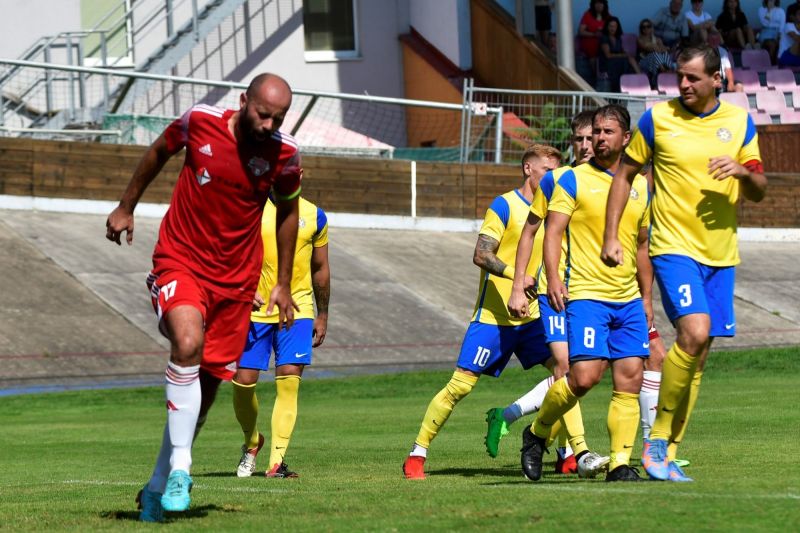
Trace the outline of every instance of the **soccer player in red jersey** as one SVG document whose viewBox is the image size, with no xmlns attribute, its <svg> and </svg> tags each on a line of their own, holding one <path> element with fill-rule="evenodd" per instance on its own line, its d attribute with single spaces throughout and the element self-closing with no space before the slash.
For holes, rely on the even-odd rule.
<svg viewBox="0 0 800 533">
<path fill-rule="evenodd" d="M 301 176 L 297 144 L 291 136 L 278 132 L 293 98 L 287 82 L 277 75 L 265 73 L 255 77 L 241 98 L 239 111 L 198 104 L 173 122 L 147 150 L 134 173 L 118 205 L 108 217 L 106 238 L 119 244 L 124 231 L 129 245 L 133 241 L 134 209 L 145 190 L 170 158 L 185 148 L 185 161 L 161 226 L 153 257 L 153 269 L 147 279 L 160 330 L 171 342 L 170 360 L 166 370 L 166 403 L 168 415 L 161 448 L 153 474 L 138 497 L 142 521 L 162 521 L 164 511 L 183 511 L 189 509 L 192 481 L 190 475 L 192 443 L 216 395 L 220 381 L 231 379 L 247 336 L 251 305 L 260 275 L 262 254 L 261 215 L 271 189 L 276 202 L 276 237 L 278 252 L 278 280 L 267 301 L 269 312 L 277 306 L 281 325 L 292 326 L 296 304 L 292 301 L 290 286 L 298 224 L 298 200 Z"/>
</svg>

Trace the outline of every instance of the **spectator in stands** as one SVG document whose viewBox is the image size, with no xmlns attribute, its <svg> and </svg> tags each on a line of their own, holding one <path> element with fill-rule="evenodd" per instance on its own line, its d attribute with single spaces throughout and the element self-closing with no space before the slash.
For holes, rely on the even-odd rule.
<svg viewBox="0 0 800 533">
<path fill-rule="evenodd" d="M 606 21 L 600 43 L 599 70 L 601 74 L 606 74 L 610 83 L 610 88 L 612 92 L 620 92 L 620 75 L 630 72 L 640 73 L 641 72 L 635 58 L 628 54 L 624 49 L 622 45 L 622 30 L 619 18 L 611 16 Z"/>
<path fill-rule="evenodd" d="M 718 52 L 720 56 L 720 69 L 721 85 L 717 90 L 717 95 L 721 92 L 744 92 L 744 84 L 735 80 L 733 70 L 733 59 L 730 53 L 725 47 L 719 45 L 714 47 Z M 690 46 L 701 46 L 705 44 L 700 33 L 695 31 L 692 35 L 689 42 Z"/>
<path fill-rule="evenodd" d="M 657 37 L 661 39 L 664 45 L 672 49 L 679 47 L 682 40 L 688 39 L 688 23 L 686 18 L 682 11 L 683 4 L 683 0 L 670 0 L 668 7 L 661 8 L 657 13 L 653 20 L 654 32 Z"/>
<path fill-rule="evenodd" d="M 553 4 L 553 0 L 535 0 L 534 3 L 536 28 L 540 42 L 548 48 L 551 48 L 552 13 Z"/>
<path fill-rule="evenodd" d="M 702 37 L 704 42 L 709 43 L 709 36 L 717 33 L 714 21 L 708 12 L 703 11 L 703 0 L 691 0 L 692 9 L 686 12 L 686 17 L 690 33 L 698 32 Z"/>
<path fill-rule="evenodd" d="M 589 8 L 583 15 L 579 22 L 578 39 L 579 51 L 587 57 L 594 61 L 598 57 L 600 45 L 600 39 L 603 34 L 603 30 L 606 21 L 610 16 L 607 0 L 590 0 Z"/>
<path fill-rule="evenodd" d="M 745 14 L 741 11 L 739 0 L 725 0 L 722 13 L 718 17 L 716 21 L 716 27 L 721 34 L 724 43 L 728 48 L 751 49 L 756 45 L 754 33 Z"/>
<path fill-rule="evenodd" d="M 759 41 L 763 49 L 768 50 L 773 64 L 777 64 L 777 56 L 778 44 L 782 30 L 786 20 L 786 13 L 780 6 L 780 0 L 763 0 L 763 5 L 759 10 L 759 18 L 762 28 L 759 34 Z"/>
<path fill-rule="evenodd" d="M 800 67 L 800 5 L 796 3 L 788 7 L 786 15 L 787 20 L 782 31 L 778 55 L 778 65 L 784 67 Z"/>
<path fill-rule="evenodd" d="M 640 69 L 645 72 L 650 80 L 651 87 L 655 87 L 657 77 L 659 73 L 674 70 L 675 66 L 668 49 L 660 38 L 655 35 L 653 22 L 649 19 L 644 19 L 640 21 L 639 32 L 637 39 L 637 58 L 639 62 Z"/>
</svg>

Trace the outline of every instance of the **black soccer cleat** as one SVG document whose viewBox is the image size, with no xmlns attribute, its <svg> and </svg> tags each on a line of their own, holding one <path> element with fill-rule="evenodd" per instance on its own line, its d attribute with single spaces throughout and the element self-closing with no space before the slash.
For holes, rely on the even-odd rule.
<svg viewBox="0 0 800 533">
<path fill-rule="evenodd" d="M 295 472 L 290 471 L 286 463 L 283 462 L 279 464 L 277 462 L 271 469 L 265 472 L 265 477 L 270 478 L 297 478 L 300 476 Z"/>
<path fill-rule="evenodd" d="M 528 426 L 523 432 L 522 438 L 521 459 L 521 464 L 523 473 L 526 478 L 532 481 L 536 481 L 540 479 L 542 475 L 542 469 L 543 455 L 546 450 L 545 445 L 545 440 L 535 435 Z"/>
<path fill-rule="evenodd" d="M 638 469 L 631 467 L 628 465 L 620 465 L 613 470 L 608 472 L 605 479 L 607 482 L 626 481 L 631 481 L 635 482 L 642 481 L 647 481 L 646 479 L 639 476 Z"/>
</svg>

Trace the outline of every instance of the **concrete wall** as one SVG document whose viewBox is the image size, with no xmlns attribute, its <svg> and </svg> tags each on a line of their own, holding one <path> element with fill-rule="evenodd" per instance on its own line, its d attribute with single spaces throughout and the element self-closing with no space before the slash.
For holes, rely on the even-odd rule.
<svg viewBox="0 0 800 533">
<path fill-rule="evenodd" d="M 4 58 L 17 58 L 41 36 L 56 34 L 63 31 L 76 31 L 82 29 L 81 23 L 80 0 L 2 0 L 3 15 L 0 19 L 0 56 Z"/>
</svg>

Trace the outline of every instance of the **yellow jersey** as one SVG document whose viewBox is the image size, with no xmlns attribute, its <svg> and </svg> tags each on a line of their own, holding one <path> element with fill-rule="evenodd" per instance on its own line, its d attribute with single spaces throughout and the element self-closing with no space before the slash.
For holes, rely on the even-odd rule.
<svg viewBox="0 0 800 533">
<path fill-rule="evenodd" d="M 630 196 L 622 215 L 619 228 L 619 237 L 624 253 L 623 264 L 613 268 L 604 264 L 601 258 L 607 199 L 613 176 L 608 170 L 601 167 L 593 160 L 563 173 L 555 187 L 549 206 L 549 211 L 563 213 L 571 217 L 565 232 L 567 239 L 567 253 L 564 280 L 569 292 L 570 300 L 588 299 L 609 302 L 625 303 L 641 297 L 636 277 L 636 258 L 640 228 L 647 228 L 650 223 L 650 202 L 646 177 L 637 176 L 632 185 Z"/>
<path fill-rule="evenodd" d="M 497 240 L 499 244 L 496 256 L 507 265 L 514 265 L 519 238 L 531 205 L 517 189 L 496 197 L 488 209 L 479 233 Z M 529 316 L 521 318 L 511 316 L 506 306 L 511 294 L 513 281 L 500 276 L 496 276 L 482 269 L 478 294 L 472 320 L 482 323 L 509 326 L 521 325 L 540 317 L 537 299 L 529 300 Z M 540 247 L 539 254 L 533 253 L 527 267 L 526 272 L 533 277 L 542 260 Z"/>
<path fill-rule="evenodd" d="M 313 289 L 311 275 L 311 260 L 313 249 L 328 245 L 328 230 L 327 217 L 322 209 L 301 197 L 299 201 L 299 223 L 291 284 L 292 297 L 299 307 L 299 311 L 295 311 L 295 318 L 314 318 Z M 258 291 L 266 301 L 277 281 L 276 207 L 271 199 L 265 205 L 262 217 L 262 234 L 264 253 Z M 258 311 L 251 312 L 251 321 L 265 323 L 277 323 L 279 319 L 277 307 L 273 308 L 272 314 L 267 315 L 266 310 L 267 306 L 263 305 Z"/>
<path fill-rule="evenodd" d="M 686 255 L 707 266 L 730 266 L 740 263 L 737 240 L 737 203 L 739 199 L 739 182 L 735 177 L 719 181 L 708 174 L 708 164 L 711 157 L 728 155 L 741 164 L 754 160 L 761 161 L 756 128 L 746 109 L 721 101 L 710 113 L 699 115 L 689 111 L 678 98 L 654 106 L 642 116 L 626 152 L 631 159 L 643 164 L 653 158 L 654 196 L 652 203 L 652 228 L 650 238 L 650 254 L 654 256 L 668 254 Z"/>
<path fill-rule="evenodd" d="M 572 166 L 562 166 L 546 173 L 541 180 L 533 199 L 530 211 L 532 213 L 544 221 L 546 218 L 549 203 L 552 197 L 556 184 L 561 176 L 567 171 L 572 169 Z M 537 294 L 543 295 L 547 295 L 547 282 L 546 273 L 542 262 L 538 268 L 535 278 Z M 537 254 L 542 258 L 544 240 L 545 226 L 543 222 L 536 234 L 534 238 L 533 250 L 533 254 Z M 567 246 L 566 234 L 562 240 L 562 252 L 559 267 L 559 278 L 563 280 L 566 266 Z"/>
</svg>

